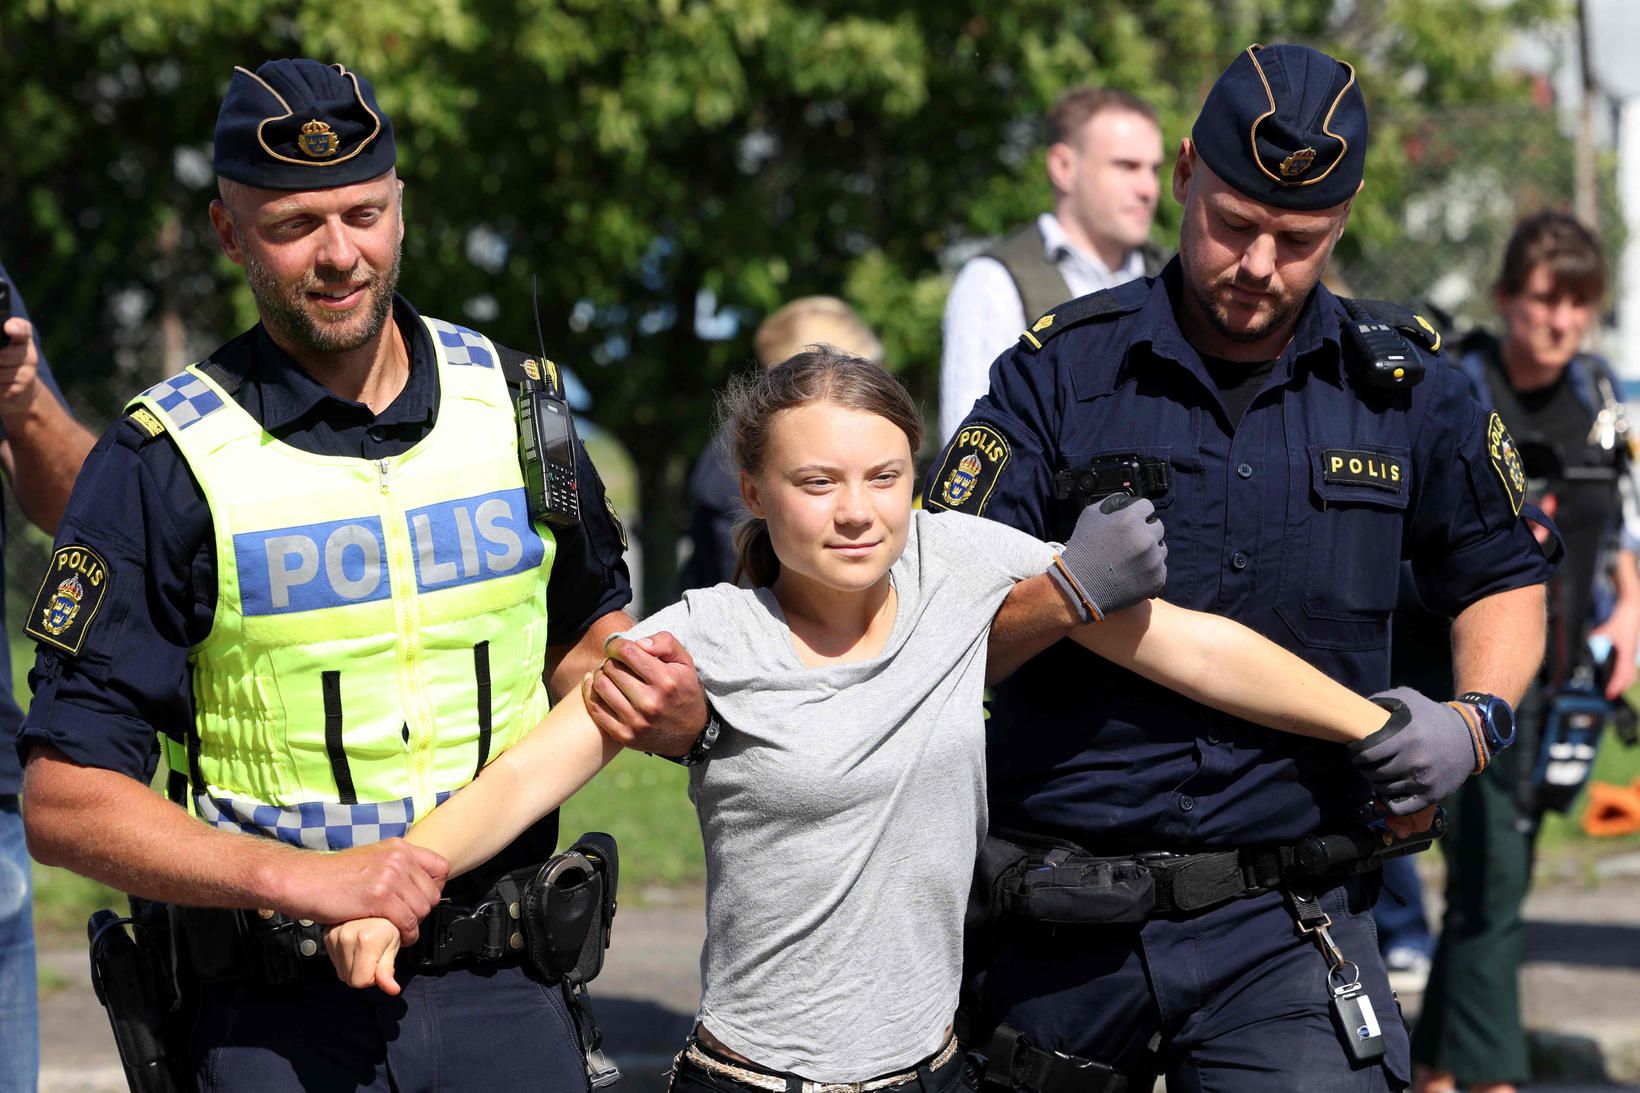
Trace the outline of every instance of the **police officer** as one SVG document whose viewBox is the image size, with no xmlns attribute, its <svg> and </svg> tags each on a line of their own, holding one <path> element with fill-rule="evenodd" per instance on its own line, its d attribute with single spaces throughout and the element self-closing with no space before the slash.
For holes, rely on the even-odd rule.
<svg viewBox="0 0 1640 1093">
<path fill-rule="evenodd" d="M 46 531 L 55 531 L 81 463 L 95 440 L 91 433 L 71 416 L 63 403 L 20 294 L 11 284 L 5 267 L 0 264 L 0 291 L 9 291 L 9 312 L 0 311 L 0 463 L 26 517 Z M 22 712 L 13 698 L 10 659 L 0 662 L 0 1093 L 20 1093 L 36 1089 L 39 1056 L 36 975 L 30 875 L 19 797 L 23 774 L 10 743 L 22 721 Z"/>
<path fill-rule="evenodd" d="M 354 991 L 335 979 L 320 951 L 295 982 L 271 986 L 230 929 L 258 915 L 177 913 L 178 941 L 203 980 L 189 1052 L 200 1087 L 240 1089 L 585 1088 L 583 1052 L 562 992 L 532 978 L 516 957 L 483 955 L 472 969 L 448 970 L 454 939 L 417 926 L 438 897 L 445 863 L 395 838 L 524 733 L 601 658 L 604 637 L 630 624 L 621 531 L 584 449 L 577 452 L 580 521 L 552 529 L 527 513 L 512 389 L 536 364 L 459 324 L 422 315 L 395 291 L 403 226 L 393 127 L 364 78 L 340 65 L 281 59 L 234 73 L 216 125 L 214 160 L 222 194 L 209 211 L 223 251 L 245 270 L 262 321 L 190 369 L 143 392 L 95 447 L 72 498 L 27 628 L 38 644 L 34 702 L 22 733 L 33 854 L 139 895 L 194 907 L 264 909 L 324 923 L 370 914 L 390 917 L 410 941 L 427 932 L 431 965 L 412 976 L 401 997 Z M 705 724 L 704 704 L 687 658 L 660 644 L 626 670 L 651 723 L 636 726 L 646 750 L 680 754 Z M 443 889 L 450 909 L 472 909 L 502 872 L 541 862 L 553 851 L 557 818 L 549 817 L 484 866 Z M 147 790 L 158 757 L 163 798 Z"/>
<path fill-rule="evenodd" d="M 1407 1042 L 1368 921 L 1376 878 L 1330 874 L 1299 884 L 1294 852 L 1303 838 L 1356 830 L 1373 796 L 1395 797 L 1409 770 L 1454 747 L 1479 770 L 1511 734 L 1505 699 L 1518 699 L 1542 654 L 1544 555 L 1519 517 L 1524 479 L 1506 430 L 1478 406 L 1412 313 L 1381 305 L 1360 322 L 1319 281 L 1362 180 L 1368 119 L 1353 67 L 1306 47 L 1247 48 L 1217 80 L 1176 160 L 1172 192 L 1183 205 L 1180 256 L 1158 276 L 1077 300 L 1040 317 L 993 369 L 991 384 L 929 475 L 926 504 L 986 514 L 1047 539 L 1063 538 L 1089 499 L 1121 489 L 1151 496 L 1168 531 L 1168 600 L 1239 619 L 1364 694 L 1388 686 L 1388 624 L 1401 556 L 1410 558 L 1427 601 L 1456 616 L 1452 648 L 1465 701 L 1445 705 L 1396 691 L 1406 705 L 1360 747 L 1280 735 L 1205 709 L 1061 644 L 1036 658 L 995 691 L 990 727 L 991 830 L 1125 860 L 1076 884 L 1128 877 L 1120 923 L 1046 924 L 1023 910 L 997 924 L 998 940 L 973 959 L 971 1042 L 988 1053 L 987 1078 L 1038 1091 L 1142 1090 L 1162 1070 L 1170 1090 L 1399 1089 L 1408 1081 Z M 1414 796 L 1421 806 L 1452 787 Z"/>
</svg>

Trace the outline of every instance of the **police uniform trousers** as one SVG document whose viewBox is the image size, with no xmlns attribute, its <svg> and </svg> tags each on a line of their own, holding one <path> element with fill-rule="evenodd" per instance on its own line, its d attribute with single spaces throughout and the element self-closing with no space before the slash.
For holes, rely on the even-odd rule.
<svg viewBox="0 0 1640 1093">
<path fill-rule="evenodd" d="M 199 1089 L 211 1093 L 283 1093 L 301 1090 L 441 1093 L 537 1090 L 570 1093 L 588 1090 L 584 1059 L 560 987 L 542 983 L 517 966 L 418 975 L 399 973 L 402 994 L 392 998 L 374 987 L 358 991 L 341 982 L 327 968 L 298 983 L 280 988 L 248 983 L 206 984 L 193 1041 L 192 1059 Z"/>
<path fill-rule="evenodd" d="M 1447 804 L 1450 828 L 1439 844 L 1446 861 L 1445 916 L 1413 1041 L 1413 1057 L 1422 1064 L 1454 1073 L 1463 1084 L 1528 1081 L 1530 1072 L 1520 1008 L 1519 972 L 1525 956 L 1522 906 L 1530 884 L 1536 826 L 1527 823 L 1515 796 L 1520 764 L 1534 758 L 1513 748 L 1501 753 L 1481 775 L 1470 778 Z"/>
<path fill-rule="evenodd" d="M 979 986 L 986 1017 L 1020 1028 L 1039 1046 L 1103 1062 L 1131 1075 L 1152 1068 L 1166 1074 L 1168 1093 L 1269 1093 L 1274 1090 L 1325 1090 L 1329 1093 L 1364 1093 L 1404 1089 L 1409 1079 L 1407 1035 L 1379 952 L 1371 908 L 1377 893 L 1377 877 L 1350 879 L 1315 895 L 1332 920 L 1330 931 L 1347 959 L 1356 963 L 1388 1042 L 1383 1062 L 1353 1066 L 1331 1019 L 1327 964 L 1312 941 L 1299 935 L 1293 915 L 1281 892 L 1264 892 L 1195 914 L 1154 917 L 1142 925 L 1078 926 L 1010 925 Z M 1159 1032 L 1159 1055 L 1152 1061 L 1148 1048 Z"/>
</svg>

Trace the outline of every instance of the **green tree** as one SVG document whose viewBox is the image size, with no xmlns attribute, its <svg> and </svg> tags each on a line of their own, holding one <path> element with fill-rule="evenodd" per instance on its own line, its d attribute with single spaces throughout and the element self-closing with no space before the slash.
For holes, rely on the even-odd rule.
<svg viewBox="0 0 1640 1093">
<path fill-rule="evenodd" d="M 403 288 L 429 312 L 472 322 L 512 345 L 534 345 L 529 282 L 537 277 L 548 352 L 580 373 L 598 400 L 594 417 L 634 451 L 640 470 L 648 604 L 670 599 L 685 472 L 709 434 L 713 390 L 748 359 L 748 330 L 763 313 L 796 294 L 841 291 L 883 332 L 892 367 L 931 405 L 937 366 L 940 314 L 954 246 L 996 233 L 1048 205 L 1038 118 L 1059 91 L 1080 81 L 1126 87 L 1158 104 L 1169 140 L 1185 134 L 1208 84 L 1236 51 L 1252 41 L 1302 40 L 1355 60 L 1374 116 L 1374 148 L 1344 257 L 1399 241 L 1402 205 L 1426 180 L 1406 154 L 1414 106 L 1526 100 L 1524 84 L 1492 61 L 1516 29 L 1566 16 L 1555 0 L 1122 0 L 859 3 L 827 0 L 421 0 L 343 8 L 310 0 L 20 0 L 0 10 L 0 82 L 9 89 L 0 134 L 11 160 L 0 181 L 0 245 L 46 330 L 49 350 L 71 391 L 105 413 L 172 362 L 196 355 L 250 321 L 249 299 L 215 249 L 205 217 L 211 123 L 232 64 L 296 54 L 341 60 L 371 77 L 397 126 L 410 210 Z M 1165 199 L 1156 237 L 1171 240 L 1177 212 Z"/>
</svg>

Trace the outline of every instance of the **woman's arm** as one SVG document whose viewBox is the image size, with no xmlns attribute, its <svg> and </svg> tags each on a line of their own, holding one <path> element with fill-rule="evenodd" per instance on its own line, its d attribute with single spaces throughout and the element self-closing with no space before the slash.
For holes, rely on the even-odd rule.
<svg viewBox="0 0 1640 1093">
<path fill-rule="evenodd" d="M 1180 608 L 1159 599 L 1107 616 L 1103 622 L 1075 628 L 1070 638 L 1114 663 L 1203 704 L 1271 729 L 1343 743 L 1363 739 L 1385 725 L 1389 712 L 1338 683 L 1254 631 L 1230 619 Z"/>
<path fill-rule="evenodd" d="M 430 849 L 436 847 L 448 858 L 452 877 L 491 858 L 537 820 L 559 806 L 611 761 L 622 747 L 597 729 L 587 712 L 581 688 L 572 688 L 525 737 L 488 764 L 478 777 L 410 829 L 405 841 Z M 400 993 L 393 968 L 400 941 L 398 930 L 387 919 L 369 918 L 347 921 L 326 931 L 325 944 L 340 979 L 359 989 L 375 984 L 391 996 Z"/>
<path fill-rule="evenodd" d="M 559 806 L 601 770 L 622 748 L 603 734 L 588 715 L 581 688 L 572 688 L 525 737 L 488 764 L 478 777 L 409 830 L 406 841 L 431 849 L 449 859 L 451 876 L 458 875 L 491 858 L 537 820 Z"/>
</svg>

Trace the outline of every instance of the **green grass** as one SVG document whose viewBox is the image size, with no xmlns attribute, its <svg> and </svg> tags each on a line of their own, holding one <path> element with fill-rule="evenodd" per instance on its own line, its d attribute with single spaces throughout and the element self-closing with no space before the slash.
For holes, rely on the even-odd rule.
<svg viewBox="0 0 1640 1093">
<path fill-rule="evenodd" d="M 704 858 L 697 820 L 686 791 L 688 771 L 675 763 L 627 750 L 564 806 L 561 815 L 561 843 L 566 844 L 584 831 L 603 830 L 616 836 L 621 858 L 621 897 L 640 901 L 657 896 L 657 889 L 699 884 L 704 880 Z"/>
</svg>

